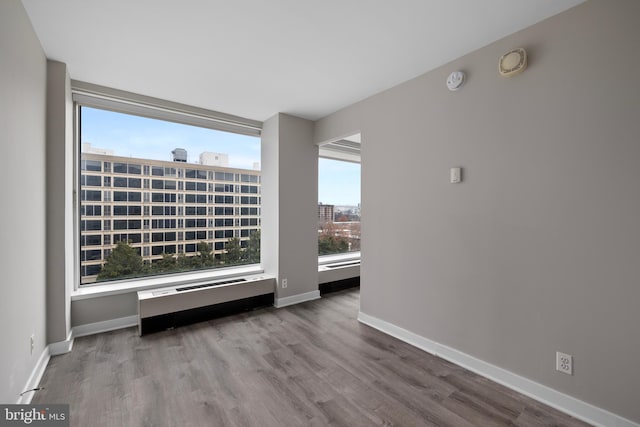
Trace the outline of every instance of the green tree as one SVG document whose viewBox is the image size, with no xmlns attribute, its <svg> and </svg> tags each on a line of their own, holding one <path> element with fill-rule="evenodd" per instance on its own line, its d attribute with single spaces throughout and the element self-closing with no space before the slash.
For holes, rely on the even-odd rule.
<svg viewBox="0 0 640 427">
<path fill-rule="evenodd" d="M 196 258 L 197 257 L 193 256 L 189 257 L 184 254 L 179 254 L 176 261 L 177 270 L 182 271 L 186 271 L 199 267 L 197 266 L 199 265 L 194 262 Z"/>
<path fill-rule="evenodd" d="M 252 264 L 260 262 L 260 254 L 261 234 L 260 230 L 256 230 L 250 234 L 250 238 L 248 242 L 248 245 L 245 251 L 245 258 L 247 262 Z"/>
<path fill-rule="evenodd" d="M 343 253 L 348 251 L 349 247 L 348 241 L 344 238 L 321 234 L 318 241 L 318 249 L 319 255 L 325 255 L 332 254 Z"/>
<path fill-rule="evenodd" d="M 200 241 L 197 246 L 198 254 L 192 257 L 193 266 L 198 268 L 203 267 L 211 267 L 215 265 L 215 259 L 210 247 L 208 243 L 204 241 Z"/>
<path fill-rule="evenodd" d="M 142 258 L 138 253 L 136 249 L 130 246 L 129 242 L 119 241 L 106 259 L 106 261 L 97 277 L 97 281 L 135 276 L 143 274 L 146 269 Z"/>
<path fill-rule="evenodd" d="M 161 260 L 155 261 L 152 265 L 152 270 L 157 273 L 166 273 L 171 272 L 176 270 L 177 268 L 176 258 L 172 254 L 163 253 Z"/>
<path fill-rule="evenodd" d="M 232 238 L 228 240 L 225 246 L 225 251 L 223 259 L 226 265 L 236 265 L 242 263 L 243 259 L 243 251 L 240 244 L 240 240 L 237 238 Z"/>
</svg>

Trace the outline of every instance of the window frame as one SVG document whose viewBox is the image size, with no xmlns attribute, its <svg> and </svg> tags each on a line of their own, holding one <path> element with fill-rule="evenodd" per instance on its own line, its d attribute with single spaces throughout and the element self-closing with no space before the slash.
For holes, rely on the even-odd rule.
<svg viewBox="0 0 640 427">
<path fill-rule="evenodd" d="M 75 199 L 73 236 L 74 246 L 74 284 L 73 295 L 75 300 L 100 295 L 107 295 L 181 284 L 264 272 L 261 263 L 216 268 L 135 278 L 122 279 L 104 282 L 81 284 L 81 226 L 82 218 L 80 210 L 84 201 L 80 201 L 81 189 L 81 177 L 84 172 L 82 168 L 81 151 L 81 107 L 94 108 L 193 126 L 257 137 L 261 136 L 262 122 L 177 103 L 77 81 L 72 81 L 71 87 L 73 106 L 73 152 L 74 160 L 72 165 L 74 200 Z M 145 232 L 143 226 L 138 230 L 130 230 L 134 232 Z M 112 193 L 117 187 L 111 186 L 108 191 Z M 104 196 L 97 203 L 105 203 Z M 139 192 L 145 192 L 143 188 L 136 188 Z M 105 231 L 105 227 L 101 227 L 100 234 Z M 150 174 L 147 178 L 155 178 Z M 107 219 L 112 222 L 113 217 Z M 128 187 L 122 190 L 129 191 Z"/>
<path fill-rule="evenodd" d="M 323 159 L 327 159 L 336 161 L 340 161 L 348 163 L 354 163 L 362 165 L 360 151 L 356 152 L 352 150 L 341 151 L 338 149 L 334 148 L 330 150 L 323 148 L 323 144 L 320 144 L 319 151 L 318 160 Z M 318 266 L 319 268 L 326 265 L 343 262 L 352 261 L 361 261 L 361 250 L 356 251 L 334 254 L 318 255 Z"/>
</svg>

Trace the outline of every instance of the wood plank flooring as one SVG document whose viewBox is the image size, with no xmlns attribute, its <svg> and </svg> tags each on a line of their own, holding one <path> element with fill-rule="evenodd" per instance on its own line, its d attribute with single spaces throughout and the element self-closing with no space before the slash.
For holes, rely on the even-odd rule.
<svg viewBox="0 0 640 427">
<path fill-rule="evenodd" d="M 586 426 L 579 421 L 457 366 L 415 348 L 358 322 L 359 290 L 354 289 L 327 295 L 318 300 L 281 309 L 270 308 L 140 337 L 135 327 L 76 339 L 73 352 L 52 358 L 33 403 L 69 403 L 73 426 L 416 426 Z"/>
</svg>

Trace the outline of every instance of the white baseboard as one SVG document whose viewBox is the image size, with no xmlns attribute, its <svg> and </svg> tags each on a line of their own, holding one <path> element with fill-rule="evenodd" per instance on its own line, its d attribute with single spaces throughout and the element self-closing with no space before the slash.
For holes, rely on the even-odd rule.
<svg viewBox="0 0 640 427">
<path fill-rule="evenodd" d="M 455 349 L 428 339 L 390 323 L 359 311 L 358 317 L 359 321 L 427 352 L 447 360 L 545 404 L 593 425 L 607 427 L 640 427 L 640 425 L 613 413 L 580 400 L 486 362 Z"/>
<path fill-rule="evenodd" d="M 38 359 L 36 364 L 22 391 L 31 390 L 38 387 L 51 356 L 50 353 L 49 346 L 46 346 Z M 16 404 L 30 404 L 34 394 L 37 391 L 29 391 L 18 397 Z"/>
<path fill-rule="evenodd" d="M 134 326 L 138 325 L 138 315 L 125 317 L 73 327 L 69 335 L 66 340 L 47 345 L 40 356 L 23 390 L 31 390 L 38 387 L 51 356 L 59 355 L 70 352 L 73 346 L 74 338 Z M 28 391 L 18 398 L 16 404 L 30 404 L 35 391 Z"/>
<path fill-rule="evenodd" d="M 134 315 L 125 317 L 98 322 L 76 326 L 72 328 L 72 336 L 75 338 L 114 330 L 121 329 L 138 325 L 138 315 Z"/>
<path fill-rule="evenodd" d="M 309 292 L 282 298 L 277 298 L 274 305 L 276 308 L 280 308 L 300 303 L 308 301 L 315 300 L 320 298 L 320 294 L 319 290 Z"/>
<path fill-rule="evenodd" d="M 53 356 L 64 354 L 70 352 L 73 346 L 73 334 L 71 330 L 66 340 L 49 344 L 48 346 L 50 355 Z"/>
</svg>

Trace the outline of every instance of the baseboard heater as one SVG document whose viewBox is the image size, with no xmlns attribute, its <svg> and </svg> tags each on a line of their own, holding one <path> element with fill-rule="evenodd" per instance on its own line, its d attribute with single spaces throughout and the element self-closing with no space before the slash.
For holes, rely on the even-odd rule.
<svg viewBox="0 0 640 427">
<path fill-rule="evenodd" d="M 321 297 L 322 296 L 332 292 L 340 291 L 360 286 L 360 276 L 355 277 L 319 284 L 319 289 Z"/>
<path fill-rule="evenodd" d="M 321 285 L 336 282 L 340 282 L 356 278 L 359 280 L 360 274 L 360 259 L 347 259 L 319 265 L 318 270 L 318 282 L 320 286 L 321 294 L 326 291 L 328 288 Z"/>
<path fill-rule="evenodd" d="M 227 315 L 273 305 L 274 300 L 275 284 L 274 278 L 266 275 L 258 275 L 240 278 L 190 284 L 158 289 L 138 291 L 139 334 L 142 335 Z"/>
</svg>

